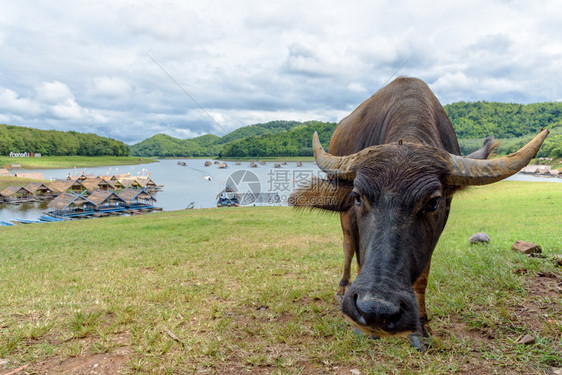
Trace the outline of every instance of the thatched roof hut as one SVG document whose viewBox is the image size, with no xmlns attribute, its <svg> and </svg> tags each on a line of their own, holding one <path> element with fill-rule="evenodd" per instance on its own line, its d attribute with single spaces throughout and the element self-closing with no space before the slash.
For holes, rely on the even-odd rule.
<svg viewBox="0 0 562 375">
<path fill-rule="evenodd" d="M 55 180 L 48 184 L 48 187 L 52 192 L 57 194 L 66 192 L 70 189 L 74 182 L 75 181 L 67 180 Z"/>
<path fill-rule="evenodd" d="M 150 194 L 143 189 L 141 190 L 128 188 L 118 192 L 117 195 L 123 199 L 126 203 L 128 207 L 133 207 L 152 206 L 156 199 Z"/>
<path fill-rule="evenodd" d="M 49 189 L 49 187 L 42 183 L 38 182 L 29 182 L 25 187 L 29 192 L 35 195 L 48 195 L 52 193 L 51 189 Z"/>
<path fill-rule="evenodd" d="M 89 178 L 81 181 L 82 185 L 90 192 L 92 192 L 99 189 L 102 190 L 113 190 L 113 185 L 109 183 L 109 182 L 98 177 L 94 177 L 96 178 Z"/>
<path fill-rule="evenodd" d="M 111 178 L 111 180 L 119 180 L 123 179 L 130 178 L 130 173 L 126 173 L 128 174 L 114 174 Z"/>
<path fill-rule="evenodd" d="M 72 193 L 65 193 L 60 195 L 51 201 L 48 205 L 48 207 L 51 211 L 61 215 L 70 214 L 74 214 L 93 213 L 93 209 L 96 205 L 88 199 L 80 195 Z"/>
<path fill-rule="evenodd" d="M 125 179 L 120 179 L 119 181 L 123 186 L 124 188 L 141 189 L 142 189 L 142 187 L 140 183 L 134 178 L 123 178 Z"/>
<path fill-rule="evenodd" d="M 96 190 L 88 196 L 88 200 L 94 203 L 98 209 L 102 210 L 110 208 L 124 208 L 126 204 L 125 200 L 118 196 L 114 191 L 104 190 Z"/>
<path fill-rule="evenodd" d="M 0 192 L 5 199 L 18 198 L 25 198 L 31 195 L 32 195 L 32 193 L 24 187 L 18 186 L 8 186 L 8 187 Z"/>
<path fill-rule="evenodd" d="M 150 177 L 140 176 L 136 178 L 137 182 L 141 185 L 142 188 L 146 188 L 147 191 L 156 190 L 158 189 L 158 186 Z"/>
<path fill-rule="evenodd" d="M 83 185 L 81 180 L 55 180 L 47 186 L 55 193 L 61 193 L 71 191 L 76 193 L 80 193 L 88 189 Z"/>
</svg>

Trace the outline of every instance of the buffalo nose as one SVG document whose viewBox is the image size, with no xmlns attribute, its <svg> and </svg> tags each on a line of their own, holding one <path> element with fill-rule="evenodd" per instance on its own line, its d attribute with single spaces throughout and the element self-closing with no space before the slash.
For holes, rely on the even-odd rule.
<svg viewBox="0 0 562 375">
<path fill-rule="evenodd" d="M 397 323 L 402 315 L 400 303 L 394 302 L 387 299 L 370 296 L 359 296 L 358 294 L 354 294 L 355 305 L 359 314 L 359 323 L 366 326 L 374 326 L 379 327 L 389 332 L 393 332 L 397 327 Z"/>
</svg>

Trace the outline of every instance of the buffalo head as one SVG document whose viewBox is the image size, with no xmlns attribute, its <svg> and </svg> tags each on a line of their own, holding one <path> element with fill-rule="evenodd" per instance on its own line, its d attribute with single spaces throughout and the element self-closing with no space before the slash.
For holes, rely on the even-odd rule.
<svg viewBox="0 0 562 375">
<path fill-rule="evenodd" d="M 427 276 L 432 253 L 447 221 L 453 194 L 459 190 L 470 185 L 481 185 L 495 182 L 515 174 L 534 157 L 549 131 L 544 129 L 531 142 L 515 153 L 501 158 L 488 160 L 471 159 L 450 154 L 445 150 L 422 144 L 402 142 L 372 146 L 348 156 L 334 156 L 324 151 L 315 133 L 313 143 L 315 159 L 319 168 L 327 174 L 327 179 L 313 179 L 310 184 L 298 188 L 290 197 L 290 204 L 299 207 L 317 208 L 348 213 L 350 220 L 350 234 L 354 245 L 359 271 L 357 277 L 343 298 L 342 311 L 345 317 L 366 333 L 382 336 L 419 332 L 423 329 L 418 308 L 420 302 L 416 295 L 416 282 Z"/>
</svg>

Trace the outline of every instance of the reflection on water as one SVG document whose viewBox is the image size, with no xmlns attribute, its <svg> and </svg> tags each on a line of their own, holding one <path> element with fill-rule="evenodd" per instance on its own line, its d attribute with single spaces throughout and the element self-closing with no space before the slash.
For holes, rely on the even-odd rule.
<svg viewBox="0 0 562 375">
<path fill-rule="evenodd" d="M 47 209 L 48 201 L 43 201 L 41 202 L 30 202 L 18 204 L 14 204 L 0 203 L 0 221 L 8 221 L 15 218 L 22 219 L 36 220 L 41 214 L 41 212 Z"/>
<path fill-rule="evenodd" d="M 259 164 L 257 168 L 249 168 L 249 162 L 243 162 L 239 165 L 229 161 L 227 169 L 220 169 L 214 164 L 208 167 L 204 166 L 205 159 L 185 159 L 186 166 L 179 165 L 177 160 L 162 160 L 158 163 L 131 166 L 59 169 L 51 170 L 36 170 L 28 172 L 42 172 L 46 179 L 65 178 L 69 175 L 91 174 L 98 175 L 128 174 L 132 176 L 147 175 L 158 185 L 164 185 L 163 190 L 155 194 L 157 201 L 155 205 L 166 210 L 176 210 L 185 209 L 190 202 L 195 202 L 194 208 L 216 207 L 216 196 L 225 186 L 227 182 L 236 186 L 236 190 L 241 194 L 250 193 L 275 193 L 280 197 L 280 202 L 274 205 L 286 205 L 286 200 L 295 187 L 314 176 L 321 176 L 320 172 L 314 163 L 305 161 L 301 167 L 297 167 L 297 162 L 289 162 L 280 168 L 274 168 L 274 162 L 269 162 L 264 165 Z M 48 202 L 35 202 L 18 205 L 0 204 L 0 222 L 20 218 L 33 220 L 38 218 L 47 207 Z M 508 179 L 518 181 L 537 181 L 562 182 L 561 178 L 536 177 L 531 175 L 516 174 Z"/>
</svg>

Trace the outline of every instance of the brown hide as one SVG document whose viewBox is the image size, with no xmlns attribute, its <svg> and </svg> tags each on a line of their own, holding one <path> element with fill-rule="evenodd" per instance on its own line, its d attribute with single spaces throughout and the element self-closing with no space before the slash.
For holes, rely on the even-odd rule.
<svg viewBox="0 0 562 375">
<path fill-rule="evenodd" d="M 451 123 L 438 100 L 425 83 L 419 79 L 409 78 L 398 78 L 365 101 L 355 110 L 339 123 L 332 136 L 328 150 L 330 154 L 339 156 L 350 155 L 370 146 L 395 142 L 401 139 L 405 142 L 421 143 L 444 149 L 452 154 L 460 155 L 460 149 Z"/>
</svg>

